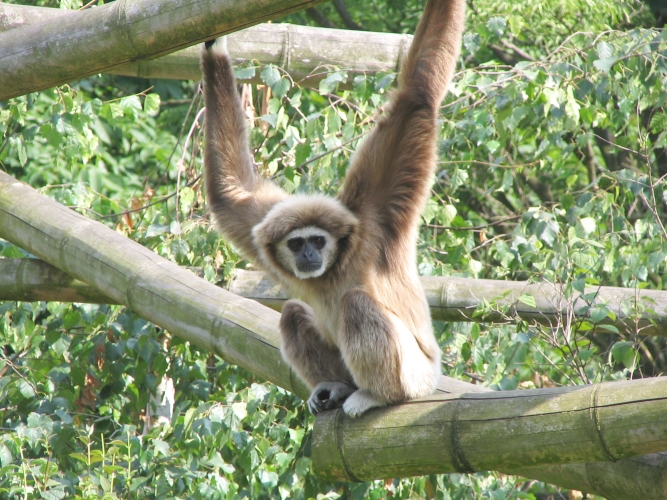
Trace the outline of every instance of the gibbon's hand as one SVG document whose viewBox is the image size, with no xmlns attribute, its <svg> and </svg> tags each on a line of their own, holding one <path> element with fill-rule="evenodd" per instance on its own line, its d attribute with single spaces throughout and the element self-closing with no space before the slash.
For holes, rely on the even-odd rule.
<svg viewBox="0 0 667 500">
<path fill-rule="evenodd" d="M 322 411 L 335 409 L 341 407 L 350 394 L 354 393 L 357 389 L 349 384 L 342 382 L 320 382 L 313 390 L 307 402 L 309 408 L 312 414 L 316 415 Z"/>
</svg>

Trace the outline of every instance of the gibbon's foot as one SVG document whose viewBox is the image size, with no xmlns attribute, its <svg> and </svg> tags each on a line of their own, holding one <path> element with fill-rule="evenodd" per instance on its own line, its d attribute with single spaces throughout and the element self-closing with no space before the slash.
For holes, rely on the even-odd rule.
<svg viewBox="0 0 667 500">
<path fill-rule="evenodd" d="M 307 402 L 309 408 L 312 414 L 316 415 L 322 411 L 340 408 L 349 395 L 355 392 L 356 388 L 344 382 L 320 382 L 313 390 Z"/>
<path fill-rule="evenodd" d="M 357 390 L 347 398 L 342 407 L 344 412 L 351 417 L 355 418 L 360 416 L 367 411 L 372 408 L 385 406 L 386 403 L 380 401 L 374 398 L 368 390 Z"/>
</svg>

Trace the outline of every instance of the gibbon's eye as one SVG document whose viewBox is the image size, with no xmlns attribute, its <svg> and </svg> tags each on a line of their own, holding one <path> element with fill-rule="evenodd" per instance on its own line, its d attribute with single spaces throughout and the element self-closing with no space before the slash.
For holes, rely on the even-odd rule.
<svg viewBox="0 0 667 500">
<path fill-rule="evenodd" d="M 314 245 L 316 249 L 320 250 L 321 249 L 325 246 L 326 240 L 324 236 L 314 236 L 309 238 L 309 242 L 313 244 Z"/>
<path fill-rule="evenodd" d="M 293 238 L 288 240 L 287 243 L 288 248 L 293 252 L 296 252 L 300 250 L 303 246 L 305 242 L 304 239 L 299 237 L 300 238 Z"/>
</svg>

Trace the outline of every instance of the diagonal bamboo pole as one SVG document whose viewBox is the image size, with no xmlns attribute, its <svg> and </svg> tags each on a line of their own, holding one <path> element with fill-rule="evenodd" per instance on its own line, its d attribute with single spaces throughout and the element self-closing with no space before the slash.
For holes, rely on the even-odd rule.
<svg viewBox="0 0 667 500">
<path fill-rule="evenodd" d="M 563 297 L 562 288 L 548 283 L 531 284 L 526 282 L 519 282 L 450 277 L 421 277 L 433 319 L 445 321 L 503 322 L 516 318 L 549 326 L 565 323 L 567 314 L 571 314 L 579 320 L 589 318 L 591 310 L 602 304 L 615 314 L 614 319 L 608 318 L 593 327 L 609 333 L 607 325 L 612 325 L 622 332 L 667 336 L 667 291 L 639 290 L 610 287 L 588 288 L 585 293 L 593 297 L 587 302 L 578 294 L 568 301 Z M 96 289 L 37 259 L 0 259 L 0 300 L 85 302 L 92 303 L 114 303 L 111 299 L 99 293 Z M 279 312 L 288 296 L 284 290 L 269 280 L 263 272 L 238 269 L 225 287 L 234 294 L 255 300 Z M 478 307 L 485 303 L 498 303 L 497 309 L 477 315 Z M 527 294 L 535 299 L 535 306 L 525 304 L 516 298 Z M 642 304 L 651 311 L 636 311 Z"/>
<path fill-rule="evenodd" d="M 102 6 L 57 17 L 0 33 L 0 101 L 109 70 L 114 67 L 135 61 L 164 55 L 219 35 L 229 33 L 315 5 L 324 0 L 119 0 Z"/>
<path fill-rule="evenodd" d="M 0 171 L 0 236 L 22 247 L 77 279 L 84 280 L 119 303 L 127 305 L 137 313 L 183 339 L 241 366 L 274 383 L 305 397 L 308 392 L 282 360 L 279 353 L 278 313 L 251 300 L 242 298 L 207 282 L 100 224 L 90 220 L 39 194 L 35 190 Z M 651 495 L 667 486 L 667 468 L 658 455 L 646 455 L 640 458 L 590 464 L 551 465 L 510 471 L 555 484 L 566 481 L 568 486 L 594 493 L 604 492 L 609 499 L 646 498 L 663 498 Z M 443 376 L 441 392 L 459 393 L 456 398 L 463 400 L 473 398 L 473 394 L 460 394 L 465 391 L 485 389 Z M 649 485 L 624 484 L 623 494 L 607 493 L 605 487 L 628 473 L 653 479 Z M 415 402 L 381 410 L 382 414 L 395 412 L 418 411 L 421 406 L 434 404 L 432 398 L 423 402 Z M 656 447 L 662 446 L 662 432 L 665 416 L 663 410 L 656 418 Z M 492 398 L 505 397 L 509 408 L 519 408 L 522 394 L 500 396 L 494 392 Z M 493 441 L 502 447 L 512 437 L 510 428 L 507 433 L 496 434 Z M 591 445 L 589 455 L 583 453 L 576 456 L 586 460 L 599 458 L 599 449 Z M 649 398 L 662 404 L 661 395 L 650 392 Z M 491 399 L 481 406 L 492 408 L 497 405 L 497 400 Z M 620 429 L 632 439 L 632 426 Z M 356 422 L 361 423 L 379 414 L 372 413 Z M 644 442 L 644 451 L 657 451 Z M 405 450 L 398 448 L 394 451 L 402 456 Z M 520 429 L 521 419 L 514 422 Z M 554 454 L 553 461 L 557 462 L 560 458 Z"/>
<path fill-rule="evenodd" d="M 339 85 L 343 88 L 352 88 L 354 76 L 361 73 L 396 72 L 402 59 L 412 40 L 412 35 L 403 34 L 363 32 L 290 25 L 265 23 L 230 34 L 228 38 L 229 51 L 236 61 L 256 61 L 261 65 L 272 64 L 279 66 L 287 72 L 293 80 L 304 86 L 315 86 L 328 75 L 327 69 L 334 67 L 344 69 L 348 74 L 347 80 Z M 200 80 L 201 76 L 199 47 L 190 47 L 155 59 L 139 60 L 109 69 L 107 73 L 148 78 L 163 78 Z M 71 14 L 75 11 L 0 3 L 0 32 L 18 28 L 54 17 Z M 237 79 L 243 83 L 263 83 L 258 71 L 253 77 Z"/>
</svg>

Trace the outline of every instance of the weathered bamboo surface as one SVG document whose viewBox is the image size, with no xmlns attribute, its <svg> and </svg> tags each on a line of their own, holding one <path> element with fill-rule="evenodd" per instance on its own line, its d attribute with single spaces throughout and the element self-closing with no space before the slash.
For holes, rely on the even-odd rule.
<svg viewBox="0 0 667 500">
<path fill-rule="evenodd" d="M 305 86 L 313 86 L 326 76 L 329 68 L 339 68 L 348 72 L 348 79 L 340 85 L 349 88 L 355 75 L 362 73 L 373 73 L 383 71 L 395 72 L 411 42 L 413 35 L 340 30 L 283 24 L 261 24 L 230 34 L 228 38 L 229 50 L 236 62 L 255 61 L 261 65 L 274 64 L 285 70 L 293 80 Z M 190 47 L 156 59 L 140 60 L 113 68 L 107 72 L 114 74 L 152 78 L 186 79 L 201 80 L 199 47 Z M 0 32 L 72 12 L 52 8 L 32 7 L 0 3 Z M 262 83 L 258 70 L 253 77 L 239 80 L 244 83 Z"/>
<path fill-rule="evenodd" d="M 563 299 L 560 289 L 548 283 L 530 284 L 523 282 L 484 280 L 451 277 L 423 277 L 422 281 L 434 319 L 447 321 L 506 322 L 507 318 L 496 312 L 472 316 L 479 303 L 492 302 L 502 296 L 501 302 L 509 308 L 508 314 L 521 319 L 549 325 L 556 324 L 557 320 L 565 321 L 564 317 L 569 310 L 580 320 L 588 316 L 587 305 L 578 297 L 573 306 Z M 0 259 L 0 300 L 45 301 L 64 301 L 90 303 L 113 303 L 112 299 L 103 295 L 93 287 L 73 278 L 44 262 L 36 259 Z M 638 291 L 613 287 L 600 287 L 586 292 L 597 294 L 594 303 L 603 303 L 616 314 L 616 320 L 607 322 L 624 332 L 634 331 L 635 321 L 630 316 L 635 299 L 654 310 L 638 320 L 639 333 L 650 335 L 667 335 L 665 324 L 667 292 L 651 290 Z M 255 300 L 279 312 L 288 296 L 284 290 L 270 281 L 263 272 L 238 269 L 226 287 L 231 293 Z M 525 293 L 537 295 L 535 308 L 515 299 Z"/>
<path fill-rule="evenodd" d="M 107 304 L 114 303 L 114 301 L 88 284 L 76 279 L 45 262 L 37 259 L 29 259 L 0 259 L 0 301 L 53 301 Z"/>
<path fill-rule="evenodd" d="M 139 60 L 161 56 L 217 36 L 239 30 L 322 2 L 324 0 L 119 0 L 99 7 L 71 13 L 0 33 L 0 100 L 47 88 L 111 69 L 117 66 Z"/>
<path fill-rule="evenodd" d="M 77 279 L 86 281 L 116 302 L 127 305 L 140 315 L 187 341 L 217 354 L 229 361 L 240 365 L 262 377 L 303 397 L 309 392 L 294 376 L 282 360 L 279 352 L 278 313 L 253 301 L 236 296 L 207 282 L 100 224 L 90 220 L 41 195 L 31 188 L 0 171 L 0 236 L 22 247 Z M 656 455 L 647 455 L 635 459 L 610 462 L 539 466 L 522 469 L 516 467 L 511 471 L 551 483 L 606 495 L 609 499 L 646 498 L 665 498 L 650 495 L 667 484 L 667 464 Z M 439 393 L 467 393 L 466 398 L 472 397 L 469 391 L 487 391 L 480 387 L 442 376 Z M 614 495 L 606 492 L 606 485 L 615 483 L 624 475 L 653 478 L 650 487 L 628 483 L 622 494 Z M 423 404 L 434 405 L 433 400 L 377 410 L 383 414 L 394 412 L 425 414 L 417 409 Z M 517 417 L 514 428 L 494 436 L 491 444 L 503 447 L 521 428 L 522 421 Z M 568 443 L 567 435 L 561 436 L 556 426 L 553 439 Z M 499 400 L 492 398 L 477 404 L 495 407 Z M 355 423 L 376 418 L 377 413 L 371 413 Z M 398 456 L 406 455 L 406 451 L 397 446 L 394 451 Z M 662 428 L 658 417 L 656 427 L 657 436 Z M 396 446 L 401 444 L 400 436 L 395 434 Z M 633 434 L 626 428 L 628 439 L 632 440 Z M 562 449 L 569 460 L 568 449 Z M 535 464 L 531 459 L 524 466 Z"/>
<path fill-rule="evenodd" d="M 446 321 L 507 322 L 517 317 L 521 319 L 549 326 L 563 325 L 571 314 L 573 321 L 590 317 L 592 306 L 604 304 L 615 314 L 615 319 L 608 318 L 592 326 L 603 331 L 610 331 L 605 325 L 612 325 L 622 332 L 637 332 L 641 334 L 667 336 L 667 292 L 655 290 L 637 290 L 614 287 L 585 288 L 585 294 L 595 297 L 587 302 L 578 293 L 570 299 L 564 298 L 562 286 L 546 283 L 536 283 L 452 277 L 422 277 L 421 282 L 424 288 L 433 319 Z M 265 274 L 254 271 L 236 270 L 235 275 L 228 285 L 228 289 L 236 294 L 256 300 L 278 311 L 288 298 L 286 292 L 266 278 Z M 475 315 L 477 307 L 485 303 L 497 303 L 490 311 Z M 535 300 L 535 307 L 518 299 L 526 294 Z"/>
<path fill-rule="evenodd" d="M 349 418 L 340 410 L 327 412 L 317 419 L 313 435 L 313 461 L 318 471 L 328 479 L 358 481 L 425 474 L 498 470 L 509 470 L 530 464 L 539 465 L 586 461 L 612 461 L 667 449 L 667 376 L 649 379 L 605 383 L 578 387 L 453 395 L 428 398 L 396 407 L 372 410 L 364 419 Z"/>
</svg>

